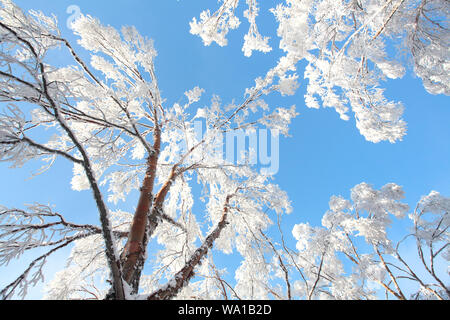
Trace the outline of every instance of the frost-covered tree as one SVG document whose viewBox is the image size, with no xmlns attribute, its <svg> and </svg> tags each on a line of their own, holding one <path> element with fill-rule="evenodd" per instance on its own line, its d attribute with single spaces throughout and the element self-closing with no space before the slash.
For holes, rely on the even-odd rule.
<svg viewBox="0 0 450 320">
<path fill-rule="evenodd" d="M 294 282 L 292 291 L 296 296 L 321 299 L 375 299 L 377 294 L 374 284 L 378 284 L 384 290 L 386 298 L 393 297 L 399 299 L 437 299 L 442 300 L 450 298 L 450 291 L 448 285 L 448 274 L 440 268 L 438 273 L 436 264 L 448 263 L 450 251 L 449 226 L 450 198 L 446 198 L 434 191 L 419 201 L 413 213 L 409 214 L 412 226 L 412 233 L 406 235 L 396 243 L 388 239 L 387 235 L 391 220 L 390 216 L 402 219 L 409 210 L 408 205 L 400 202 L 404 197 L 402 188 L 395 184 L 388 184 L 375 191 L 372 186 L 363 183 L 354 187 L 351 192 L 351 202 L 341 197 L 332 196 L 329 204 L 330 210 L 323 216 L 322 223 L 323 227 L 312 227 L 308 224 L 297 224 L 292 232 L 297 241 L 296 250 L 290 250 L 285 247 L 278 254 L 290 260 L 293 267 L 300 275 L 300 279 Z M 409 261 L 403 256 L 402 247 L 410 238 L 414 239 L 419 261 Z M 421 267 L 427 271 L 419 274 Z M 413 284 L 417 290 L 410 291 Z"/>
<path fill-rule="evenodd" d="M 266 229 L 269 224 L 268 211 L 289 211 L 289 202 L 285 194 L 270 182 L 270 176 L 259 172 L 247 162 L 237 165 L 228 162 L 216 151 L 223 133 L 266 126 L 287 132 L 287 125 L 296 114 L 294 109 L 276 109 L 271 115 L 258 90 L 250 91 L 241 104 L 222 107 L 219 98 L 214 98 L 209 107 L 190 116 L 188 108 L 200 100 L 203 90 L 199 88 L 186 92 L 186 104 L 166 106 L 160 94 L 153 62 L 156 54 L 151 41 L 139 35 L 133 27 L 123 28 L 120 33 L 89 16 L 80 17 L 72 26 L 79 39 L 79 45 L 91 52 L 91 62 L 86 63 L 67 40 L 61 38 L 56 19 L 34 11 L 27 14 L 10 1 L 1 1 L 0 18 L 1 41 L 0 100 L 8 104 L 0 117 L 0 160 L 12 162 L 15 168 L 30 160 L 39 158 L 51 165 L 58 156 L 73 163 L 72 189 L 80 191 L 88 189 L 92 191 L 100 219 L 100 226 L 76 225 L 65 220 L 63 215 L 44 205 L 34 205 L 25 210 L 1 208 L 1 259 L 2 265 L 34 248 L 51 248 L 48 252 L 38 257 L 22 275 L 0 292 L 3 298 L 9 297 L 18 289 L 25 295 L 28 283 L 33 284 L 42 278 L 42 267 L 50 254 L 72 243 L 76 244 L 71 259 L 72 264 L 58 276 L 50 290 L 50 297 L 67 298 L 77 294 L 94 275 L 109 270 L 106 280 L 112 283 L 108 297 L 123 299 L 139 292 L 142 273 L 147 257 L 156 258 L 152 274 L 146 277 L 149 298 L 172 298 L 190 282 L 195 270 L 213 245 L 226 251 L 235 246 L 242 248 L 244 259 L 252 242 L 249 234 L 255 229 Z M 136 188 L 141 193 L 134 213 L 110 212 L 106 201 L 118 202 Z M 206 210 L 203 216 L 192 211 L 194 201 L 190 184 L 195 178 L 201 186 Z M 48 57 L 51 52 L 62 47 L 73 57 L 73 65 L 62 67 L 51 65 Z M 195 121 L 200 118 L 206 123 L 206 131 L 200 138 L 195 132 Z M 149 242 L 154 237 L 164 248 L 156 252 L 147 252 Z M 171 279 L 164 288 L 158 288 L 160 279 Z M 53 134 L 39 134 L 42 127 Z"/>
<path fill-rule="evenodd" d="M 154 64 L 156 53 L 151 40 L 141 36 L 134 27 L 124 27 L 120 32 L 90 16 L 82 16 L 72 24 L 80 48 L 61 37 L 56 18 L 36 11 L 24 12 L 10 0 L 0 0 L 0 100 L 4 109 L 0 115 L 0 161 L 8 161 L 16 168 L 31 160 L 43 160 L 46 169 L 59 159 L 73 163 L 72 187 L 75 191 L 92 190 L 100 225 L 72 223 L 56 208 L 40 204 L 29 205 L 24 209 L 0 207 L 0 265 L 4 265 L 30 251 L 40 252 L 20 276 L 0 291 L 1 299 L 26 295 L 28 287 L 43 280 L 43 267 L 53 253 L 68 246 L 73 247 L 66 266 L 47 286 L 47 297 L 51 299 L 192 299 L 331 298 L 340 299 L 375 298 L 374 289 L 368 283 L 375 282 L 396 298 L 406 298 L 397 279 L 406 278 L 420 284 L 421 291 L 415 296 L 448 299 L 448 290 L 435 265 L 436 260 L 448 252 L 449 199 L 434 193 L 423 199 L 411 216 L 420 259 L 433 279 L 424 280 L 402 257 L 398 248 L 387 239 L 388 213 L 399 217 L 409 210 L 400 202 L 402 189 L 392 183 L 377 191 L 364 183 L 351 191 L 353 204 L 340 198 L 333 198 L 322 229 L 298 224 L 292 233 L 298 241 L 297 250 L 289 250 L 282 237 L 281 246 L 268 233 L 269 226 L 291 210 L 287 195 L 271 182 L 271 175 L 252 165 L 250 153 L 238 164 L 223 158 L 220 152 L 223 134 L 239 130 L 272 129 L 287 135 L 290 122 L 296 115 L 295 108 L 270 108 L 262 98 L 274 91 L 292 95 L 297 87 L 296 62 L 308 59 L 307 75 L 310 81 L 306 98 L 307 106 L 316 106 L 314 95 L 318 95 L 325 106 L 334 106 L 346 119 L 347 103 L 352 106 L 360 131 L 371 141 L 398 141 L 405 133 L 400 104 L 386 101 L 377 85 L 381 76 L 397 77 L 403 68 L 384 55 L 383 38 L 394 33 L 399 11 L 406 20 L 406 2 L 371 2 L 366 8 L 357 2 L 337 4 L 324 11 L 331 1 L 289 1 L 273 10 L 279 20 L 282 48 L 288 53 L 265 77 L 257 79 L 255 86 L 246 90 L 242 103 L 225 105 L 215 96 L 208 107 L 197 108 L 204 90 L 197 87 L 184 93 L 186 102 L 169 105 L 161 96 Z M 448 53 L 443 46 L 445 36 L 430 27 L 446 28 L 439 22 L 420 22 L 430 16 L 417 14 L 417 30 L 406 37 L 414 50 L 417 71 L 431 93 L 448 93 L 444 76 L 448 77 Z M 204 11 L 200 22 L 192 21 L 192 32 L 201 35 L 206 43 L 225 44 L 228 29 L 237 27 L 238 21 L 233 12 L 239 1 L 223 1 L 223 5 L 213 16 Z M 268 40 L 260 35 L 256 25 L 257 3 L 248 0 L 249 8 L 245 14 L 252 26 L 245 40 L 244 53 L 249 56 L 253 50 L 270 51 Z M 236 284 L 231 284 L 224 279 L 225 270 L 215 265 L 214 250 L 226 253 L 237 251 L 242 258 L 235 274 Z M 112 211 L 107 204 L 122 201 L 135 189 L 140 193 L 134 212 Z M 73 62 L 63 67 L 52 64 L 51 54 L 62 49 Z M 353 238 L 363 236 L 367 244 L 358 250 Z M 343 267 L 342 254 L 354 264 L 350 272 Z M 207 129 L 199 137 L 196 128 L 199 118 Z M 205 213 L 195 212 L 197 201 L 204 201 Z M 431 69 L 422 59 L 430 58 L 436 65 Z M 428 12 L 426 2 L 418 12 Z M 437 10 L 449 7 L 444 0 Z M 89 53 L 90 61 L 83 59 Z M 371 37 L 370 48 L 366 42 Z"/>
<path fill-rule="evenodd" d="M 304 78 L 308 80 L 305 102 L 308 108 L 330 107 L 335 109 L 343 120 L 349 120 L 349 107 L 353 111 L 358 129 L 367 140 L 373 142 L 401 140 L 406 133 L 406 123 L 402 120 L 403 108 L 402 102 L 388 101 L 380 84 L 387 78 L 394 79 L 403 77 L 407 66 L 412 65 L 415 74 L 422 79 L 425 89 L 432 94 L 450 94 L 450 34 L 449 29 L 450 3 L 446 0 L 284 0 L 271 10 L 278 23 L 277 33 L 280 38 L 279 47 L 285 54 L 266 76 L 257 80 L 256 87 L 260 89 L 268 88 L 278 81 L 279 90 L 286 94 L 292 93 L 298 85 L 299 62 L 305 62 Z M 191 23 L 191 33 L 200 36 L 206 46 L 214 42 L 222 46 L 227 44 L 226 36 L 230 30 L 239 27 L 241 21 L 235 14 L 240 0 L 219 0 L 220 8 L 211 14 L 210 10 L 203 11 L 198 21 L 195 17 Z M 249 31 L 245 36 L 242 50 L 246 56 L 251 56 L 252 51 L 270 52 L 269 38 L 261 35 L 257 30 L 258 0 L 245 0 L 248 7 L 243 13 L 250 23 Z M 404 56 L 404 64 L 398 56 Z"/>
</svg>

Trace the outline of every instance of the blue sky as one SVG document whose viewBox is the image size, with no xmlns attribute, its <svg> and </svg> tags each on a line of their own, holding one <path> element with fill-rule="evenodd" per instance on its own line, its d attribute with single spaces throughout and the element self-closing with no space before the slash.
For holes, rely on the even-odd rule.
<svg viewBox="0 0 450 320">
<path fill-rule="evenodd" d="M 303 101 L 304 83 L 295 96 L 286 98 L 275 93 L 266 100 L 273 107 L 288 107 L 295 104 L 300 115 L 293 121 L 289 138 L 281 138 L 280 151 L 280 170 L 276 177 L 276 183 L 289 194 L 294 210 L 292 215 L 284 219 L 283 224 L 288 235 L 294 224 L 308 221 L 313 225 L 319 225 L 323 214 L 327 210 L 329 198 L 334 194 L 349 197 L 349 190 L 358 183 L 367 182 L 378 188 L 389 182 L 394 182 L 404 187 L 407 203 L 413 206 L 423 196 L 434 190 L 450 196 L 450 101 L 448 97 L 430 95 L 424 89 L 420 80 L 409 70 L 404 79 L 389 81 L 384 84 L 387 98 L 402 101 L 406 107 L 404 117 L 408 125 L 408 133 L 401 143 L 391 144 L 387 142 L 375 144 L 366 141 L 356 129 L 354 118 L 346 122 L 339 119 L 339 115 L 332 109 L 311 110 L 306 108 Z M 74 44 L 76 39 L 66 27 L 66 20 L 70 15 L 65 10 L 71 5 L 78 5 L 82 12 L 99 18 L 101 22 L 119 28 L 123 25 L 134 25 L 142 35 L 154 39 L 158 55 L 156 62 L 157 73 L 163 96 L 169 105 L 181 100 L 184 92 L 196 86 L 206 89 L 206 98 L 200 102 L 206 105 L 213 93 L 219 95 L 224 103 L 242 99 L 245 88 L 252 86 L 256 77 L 264 75 L 275 63 L 282 54 L 278 47 L 273 16 L 267 11 L 276 1 L 261 1 L 261 14 L 258 20 L 261 34 L 271 37 L 273 52 L 266 54 L 256 53 L 250 58 L 244 57 L 241 51 L 243 35 L 247 30 L 247 23 L 243 18 L 241 28 L 229 34 L 229 46 L 222 48 L 215 45 L 204 47 L 200 38 L 189 34 L 189 21 L 215 0 L 149 0 L 114 1 L 98 0 L 94 1 L 56 0 L 15 0 L 23 8 L 41 9 L 45 14 L 57 14 L 64 35 Z M 95 205 L 89 192 L 76 193 L 70 190 L 71 164 L 59 160 L 49 172 L 29 180 L 30 175 L 42 164 L 30 163 L 19 169 L 8 169 L 8 163 L 0 163 L 0 205 L 22 207 L 24 203 L 40 202 L 54 204 L 59 211 L 65 213 L 75 221 L 97 223 Z M 1 271 L 0 286 L 7 283 L 22 267 L 24 260 Z M 63 265 L 64 253 L 60 253 L 49 267 L 49 275 Z M 38 289 L 33 291 L 32 297 L 40 297 Z M 394 228 L 393 237 L 398 233 Z"/>
</svg>

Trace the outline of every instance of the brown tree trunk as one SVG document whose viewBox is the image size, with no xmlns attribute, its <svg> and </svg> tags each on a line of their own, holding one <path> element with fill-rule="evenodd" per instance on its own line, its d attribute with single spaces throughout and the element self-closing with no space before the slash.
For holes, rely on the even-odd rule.
<svg viewBox="0 0 450 320">
<path fill-rule="evenodd" d="M 137 257 L 137 261 L 135 262 L 135 266 L 134 271 L 129 281 L 126 281 L 133 287 L 133 293 L 137 293 L 139 288 L 139 283 L 141 275 L 142 270 L 145 263 L 145 251 L 147 248 L 148 242 L 155 231 L 159 223 L 163 216 L 163 204 L 173 182 L 177 176 L 176 170 L 178 166 L 174 166 L 168 180 L 166 182 L 161 188 L 155 197 L 153 201 L 153 205 L 150 209 L 148 216 L 147 223 L 144 236 L 142 242 L 142 248 L 141 252 Z"/>
</svg>

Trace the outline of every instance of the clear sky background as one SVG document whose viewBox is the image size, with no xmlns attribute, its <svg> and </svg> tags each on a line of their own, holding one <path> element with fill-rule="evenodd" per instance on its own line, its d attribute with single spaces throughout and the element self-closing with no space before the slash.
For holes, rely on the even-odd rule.
<svg viewBox="0 0 450 320">
<path fill-rule="evenodd" d="M 387 183 L 394 182 L 404 187 L 407 203 L 413 207 L 420 197 L 434 190 L 450 197 L 450 98 L 445 96 L 434 96 L 427 93 L 420 80 L 412 75 L 413 71 L 409 70 L 403 79 L 384 82 L 387 98 L 403 101 L 405 108 L 404 119 L 408 124 L 408 133 L 402 142 L 391 144 L 387 142 L 375 144 L 366 141 L 357 130 L 354 119 L 344 122 L 333 109 L 312 110 L 305 107 L 303 100 L 305 85 L 301 86 L 296 95 L 287 98 L 275 93 L 266 100 L 273 107 L 288 107 L 295 104 L 300 115 L 291 123 L 290 138 L 281 138 L 280 149 L 280 169 L 275 182 L 289 194 L 295 211 L 282 222 L 288 236 L 294 224 L 304 222 L 319 226 L 323 213 L 327 210 L 330 196 L 341 195 L 348 198 L 352 187 L 362 182 L 373 184 L 377 189 Z M 204 47 L 200 38 L 189 34 L 189 21 L 207 7 L 215 8 L 217 1 L 205 0 L 130 0 L 126 1 L 88 0 L 15 0 L 18 5 L 27 9 L 39 9 L 48 14 L 53 13 L 57 15 L 63 35 L 73 43 L 77 40 L 66 26 L 66 20 L 71 15 L 65 11 L 71 5 L 78 5 L 82 12 L 99 18 L 101 22 L 119 28 L 124 25 L 135 25 L 141 34 L 153 39 L 157 50 L 156 69 L 160 87 L 168 105 L 178 102 L 186 91 L 198 86 L 205 89 L 206 93 L 198 107 L 206 106 L 213 94 L 219 95 L 224 103 L 242 100 L 245 89 L 252 86 L 256 77 L 264 75 L 269 68 L 273 67 L 282 53 L 278 48 L 274 18 L 268 11 L 277 1 L 261 1 L 261 9 L 258 21 L 261 35 L 270 36 L 273 52 L 266 54 L 255 52 L 251 58 L 244 57 L 241 51 L 243 36 L 248 30 L 248 22 L 243 17 L 241 28 L 229 33 L 229 46 L 222 48 L 216 45 Z M 75 193 L 70 188 L 72 165 L 64 160 L 59 160 L 51 170 L 30 180 L 31 173 L 36 172 L 42 163 L 30 163 L 19 169 L 9 169 L 9 163 L 0 163 L 0 204 L 11 207 L 22 207 L 24 203 L 36 202 L 54 204 L 58 211 L 79 222 L 98 223 L 95 205 L 89 192 Z M 0 286 L 6 284 L 21 272 L 30 257 L 26 256 L 19 263 L 0 269 Z M 64 265 L 67 250 L 54 256 L 47 269 L 49 276 Z M 31 292 L 30 298 L 40 298 L 41 286 Z M 396 227 L 401 228 L 408 224 L 400 222 Z M 64 58 L 54 57 L 60 63 L 64 63 Z M 392 229 L 392 236 L 396 237 L 397 229 Z M 242 7 L 237 15 L 242 17 Z"/>
</svg>

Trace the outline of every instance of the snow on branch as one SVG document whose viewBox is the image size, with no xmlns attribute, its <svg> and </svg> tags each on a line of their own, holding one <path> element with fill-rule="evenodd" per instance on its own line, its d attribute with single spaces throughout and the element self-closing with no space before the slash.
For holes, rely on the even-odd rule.
<svg viewBox="0 0 450 320">
<path fill-rule="evenodd" d="M 294 286 L 298 295 L 305 295 L 310 299 L 320 299 L 329 296 L 336 299 L 373 299 L 376 294 L 376 288 L 385 292 L 387 298 L 391 296 L 401 300 L 412 299 L 437 299 L 441 300 L 449 298 L 448 285 L 438 276 L 435 266 L 439 258 L 448 261 L 445 251 L 448 251 L 448 226 L 449 199 L 434 191 L 419 202 L 414 212 L 410 217 L 414 225 L 413 233 L 408 235 L 396 243 L 388 238 L 388 229 L 391 224 L 390 215 L 402 219 L 410 208 L 399 201 L 404 197 L 402 188 L 395 184 L 387 184 L 377 191 L 365 182 L 352 188 L 351 201 L 333 196 L 330 201 L 330 209 L 324 216 L 322 220 L 323 227 L 312 227 L 308 224 L 300 224 L 295 226 L 292 232 L 297 241 L 296 251 L 289 252 L 303 280 L 294 282 Z M 410 237 L 415 237 L 418 260 L 412 262 L 405 258 L 401 245 L 407 242 Z M 431 278 L 419 273 L 417 261 L 421 261 Z M 409 280 L 409 286 L 413 285 L 417 290 L 409 295 L 405 292 L 412 289 L 405 284 L 405 279 Z M 352 263 L 352 270 L 349 274 L 344 268 L 344 263 Z M 424 219 L 425 212 L 431 214 L 434 218 Z M 363 245 L 358 238 L 362 238 L 368 246 Z M 409 243 L 412 247 L 415 243 Z"/>
<path fill-rule="evenodd" d="M 188 284 L 190 280 L 194 275 L 194 270 L 201 262 L 204 257 L 208 254 L 209 250 L 213 247 L 215 240 L 219 238 L 223 229 L 229 224 L 227 221 L 229 209 L 229 203 L 232 197 L 231 195 L 227 195 L 221 220 L 213 231 L 207 237 L 201 247 L 198 248 L 180 271 L 174 275 L 173 279 L 164 287 L 158 290 L 147 297 L 148 300 L 168 300 L 174 298 L 182 288 Z"/>
<path fill-rule="evenodd" d="M 4 207 L 0 207 L 0 266 L 9 264 L 12 260 L 20 258 L 24 253 L 33 249 L 44 249 L 49 251 L 33 260 L 25 271 L 14 281 L 1 291 L 0 296 L 3 299 L 11 298 L 18 288 L 19 290 L 18 294 L 23 297 L 26 295 L 28 287 L 36 284 L 43 279 L 43 268 L 49 256 L 77 240 L 101 233 L 101 229 L 98 226 L 77 224 L 66 221 L 62 215 L 52 210 L 49 206 L 38 204 L 28 205 L 27 210 L 17 209 L 9 209 Z M 125 236 L 120 231 L 115 236 Z"/>
</svg>

